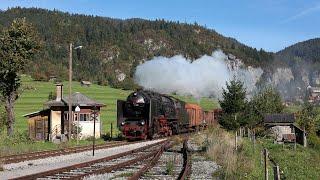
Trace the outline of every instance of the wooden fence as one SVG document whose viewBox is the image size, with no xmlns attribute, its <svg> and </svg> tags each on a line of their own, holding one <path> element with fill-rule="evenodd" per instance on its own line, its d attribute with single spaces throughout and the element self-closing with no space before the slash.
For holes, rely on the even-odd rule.
<svg viewBox="0 0 320 180">
<path fill-rule="evenodd" d="M 275 161 L 269 153 L 268 149 L 264 148 L 261 152 L 261 165 L 263 165 L 264 171 L 264 179 L 267 180 L 269 179 L 269 174 L 268 169 L 270 164 L 272 167 L 274 176 L 274 180 L 280 180 L 280 173 L 281 173 L 279 165 Z M 247 136 L 250 141 L 251 141 L 253 145 L 253 149 L 255 152 L 256 144 L 256 140 L 255 131 L 250 129 L 251 128 L 240 127 L 240 129 L 235 132 L 235 151 L 237 151 L 238 147 L 238 141 L 243 137 Z"/>
</svg>

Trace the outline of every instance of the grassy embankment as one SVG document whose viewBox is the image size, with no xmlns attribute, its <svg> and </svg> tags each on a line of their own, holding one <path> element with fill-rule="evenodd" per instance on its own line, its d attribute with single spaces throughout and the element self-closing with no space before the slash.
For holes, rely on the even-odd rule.
<svg viewBox="0 0 320 180">
<path fill-rule="evenodd" d="M 206 146 L 206 150 L 205 155 L 223 167 L 212 176 L 218 176 L 227 179 L 263 179 L 264 175 L 264 167 L 261 152 L 266 147 L 269 151 L 270 155 L 278 164 L 282 173 L 281 177 L 288 179 L 320 179 L 320 149 L 309 148 L 304 148 L 300 145 L 297 145 L 296 151 L 293 145 L 287 145 L 283 146 L 278 144 L 273 144 L 273 141 L 269 139 L 258 138 L 254 147 L 253 144 L 248 138 L 244 137 L 240 140 L 237 152 L 234 151 L 234 134 L 226 131 L 220 128 L 212 128 L 204 134 L 197 137 L 199 144 Z M 271 162 L 268 162 L 269 179 L 273 179 L 273 171 Z M 205 142 L 208 136 L 208 143 Z"/>
<path fill-rule="evenodd" d="M 0 154 L 15 153 L 48 149 L 53 149 L 66 146 L 74 146 L 76 142 L 72 142 L 61 145 L 57 145 L 47 142 L 32 142 L 27 139 L 26 134 L 28 128 L 27 119 L 22 115 L 40 110 L 44 108 L 43 104 L 48 100 L 49 92 L 55 92 L 55 85 L 51 82 L 45 82 L 33 81 L 29 76 L 22 76 L 22 87 L 23 91 L 15 105 L 16 122 L 15 125 L 16 136 L 13 138 L 7 138 L 3 128 L 0 134 Z M 113 128 L 116 127 L 116 99 L 120 99 L 124 100 L 131 91 L 126 91 L 105 86 L 101 86 L 93 84 L 89 87 L 82 87 L 79 82 L 73 82 L 72 87 L 72 92 L 80 92 L 92 99 L 107 105 L 101 109 L 101 118 L 103 126 L 103 133 L 106 133 L 110 131 L 110 124 L 113 123 Z M 208 99 L 201 99 L 200 104 L 205 110 L 212 109 L 217 106 L 217 103 Z M 197 103 L 196 99 L 189 97 L 178 97 L 188 102 Z M 64 86 L 64 96 L 68 96 L 68 82 L 63 82 Z M 80 144 L 86 144 L 91 143 L 88 141 L 81 141 Z M 115 128 L 113 134 L 119 133 L 116 128 Z"/>
</svg>

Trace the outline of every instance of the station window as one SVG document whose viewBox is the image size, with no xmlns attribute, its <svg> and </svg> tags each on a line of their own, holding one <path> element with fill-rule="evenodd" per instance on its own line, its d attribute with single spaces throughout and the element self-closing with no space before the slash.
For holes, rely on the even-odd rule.
<svg viewBox="0 0 320 180">
<path fill-rule="evenodd" d="M 78 120 L 83 121 L 90 121 L 91 120 L 90 115 L 89 113 L 81 113 L 80 115 L 80 119 Z"/>
</svg>

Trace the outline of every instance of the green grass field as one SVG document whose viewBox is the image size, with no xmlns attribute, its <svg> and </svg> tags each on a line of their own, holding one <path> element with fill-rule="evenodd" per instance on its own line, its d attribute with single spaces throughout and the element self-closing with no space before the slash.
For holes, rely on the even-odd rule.
<svg viewBox="0 0 320 180">
<path fill-rule="evenodd" d="M 250 163 L 245 163 L 249 168 L 245 168 L 241 169 L 246 173 L 246 179 L 259 179 L 264 176 L 264 172 L 263 159 L 261 162 L 261 152 L 264 147 L 268 149 L 269 154 L 279 166 L 281 171 L 281 179 L 295 179 L 299 180 L 310 179 L 318 180 L 320 177 L 320 165 L 319 167 L 320 156 L 319 151 L 315 149 L 309 147 L 305 148 L 298 144 L 295 151 L 293 144 L 286 144 L 285 146 L 278 144 L 274 144 L 272 139 L 263 139 L 265 138 L 258 139 L 254 150 L 253 147 L 253 143 L 246 138 L 243 138 L 244 141 L 242 147 L 243 153 L 242 155 L 250 161 L 251 165 L 247 165 Z M 269 179 L 273 179 L 273 164 L 268 161 Z M 241 179 L 240 177 L 237 179 Z"/>
<path fill-rule="evenodd" d="M 318 150 L 311 148 L 305 148 L 298 144 L 296 150 L 294 149 L 294 145 L 287 145 L 283 146 L 278 144 L 273 144 L 272 142 L 268 142 L 264 141 L 263 146 L 269 150 L 270 154 L 279 165 L 282 172 L 283 170 L 283 179 L 320 179 L 320 155 Z"/>
<path fill-rule="evenodd" d="M 48 101 L 48 97 L 50 92 L 55 92 L 55 84 L 51 82 L 43 82 L 35 81 L 27 76 L 22 76 L 22 87 L 23 91 L 21 95 L 17 101 L 15 105 L 16 122 L 15 127 L 16 130 L 22 132 L 28 129 L 27 124 L 27 118 L 23 117 L 23 115 L 40 110 L 44 108 L 44 103 Z M 79 92 L 87 96 L 92 99 L 105 104 L 107 106 L 102 108 L 101 113 L 101 118 L 103 125 L 103 129 L 104 133 L 109 132 L 110 130 L 110 124 L 113 123 L 115 128 L 116 118 L 116 103 L 117 99 L 125 99 L 131 91 L 127 91 L 116 89 L 106 86 L 101 86 L 93 84 L 89 87 L 82 87 L 79 82 L 73 82 L 72 87 L 72 92 Z M 205 98 L 200 100 L 200 105 L 206 110 L 212 109 L 219 106 L 218 105 L 217 101 Z M 198 101 L 191 97 L 183 97 L 175 96 L 185 101 L 194 103 L 198 103 Z M 64 88 L 64 96 L 68 96 L 68 82 L 63 82 Z"/>
</svg>

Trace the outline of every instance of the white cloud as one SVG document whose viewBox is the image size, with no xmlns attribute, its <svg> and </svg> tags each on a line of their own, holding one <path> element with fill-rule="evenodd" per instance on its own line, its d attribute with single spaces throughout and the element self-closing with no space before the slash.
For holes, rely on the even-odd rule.
<svg viewBox="0 0 320 180">
<path fill-rule="evenodd" d="M 293 21 L 302 17 L 306 15 L 320 10 L 320 4 L 317 4 L 316 6 L 306 9 L 305 9 L 294 15 L 282 21 L 282 23 L 287 23 Z"/>
</svg>

